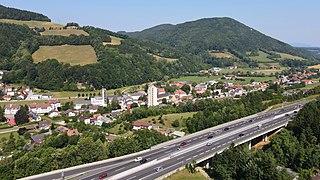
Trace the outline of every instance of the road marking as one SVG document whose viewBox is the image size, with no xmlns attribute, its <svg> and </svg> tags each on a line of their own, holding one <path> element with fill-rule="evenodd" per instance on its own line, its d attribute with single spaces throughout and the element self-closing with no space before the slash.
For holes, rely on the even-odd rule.
<svg viewBox="0 0 320 180">
<path fill-rule="evenodd" d="M 119 171 L 125 168 L 126 167 L 121 167 L 123 168 L 116 169 L 115 172 Z"/>
<path fill-rule="evenodd" d="M 130 180 L 135 178 L 137 176 L 134 176 L 129 178 L 126 180 Z"/>
<path fill-rule="evenodd" d="M 222 146 L 220 145 L 218 146 L 216 147 L 218 148 Z"/>
<path fill-rule="evenodd" d="M 207 153 L 211 150 L 207 150 L 206 153 Z"/>
<path fill-rule="evenodd" d="M 183 157 L 185 156 L 178 158 L 176 159 L 178 160 L 185 158 Z"/>
<path fill-rule="evenodd" d="M 200 152 L 204 150 L 202 149 L 201 149 L 196 152 Z"/>
<path fill-rule="evenodd" d="M 203 152 L 198 155 L 203 155 L 204 153 Z"/>
<path fill-rule="evenodd" d="M 170 151 L 166 151 L 165 154 L 172 152 L 174 150 L 168 150 Z"/>
<path fill-rule="evenodd" d="M 192 156 L 195 158 L 199 155 L 194 155 L 196 156 Z"/>
<path fill-rule="evenodd" d="M 197 140 L 197 138 L 192 139 L 195 140 Z"/>
<path fill-rule="evenodd" d="M 186 141 L 189 142 L 191 142 L 191 140 Z"/>
<path fill-rule="evenodd" d="M 192 160 L 190 159 L 192 158 L 188 158 L 188 159 L 185 160 L 187 161 Z"/>
</svg>

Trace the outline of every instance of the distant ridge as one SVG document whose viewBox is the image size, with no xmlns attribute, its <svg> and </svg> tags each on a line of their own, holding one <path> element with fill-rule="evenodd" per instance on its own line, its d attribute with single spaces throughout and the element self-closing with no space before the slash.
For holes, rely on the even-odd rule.
<svg viewBox="0 0 320 180">
<path fill-rule="evenodd" d="M 51 22 L 51 20 L 46 16 L 42 14 L 28 11 L 24 10 L 15 9 L 15 8 L 6 7 L 2 5 L 0 5 L 0 19 L 8 19 L 21 20 L 28 21 L 32 20 L 39 21 L 44 21 Z"/>
</svg>

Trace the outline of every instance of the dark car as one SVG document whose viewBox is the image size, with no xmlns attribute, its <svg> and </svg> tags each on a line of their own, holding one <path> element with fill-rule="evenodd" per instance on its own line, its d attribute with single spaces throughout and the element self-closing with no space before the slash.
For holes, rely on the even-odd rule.
<svg viewBox="0 0 320 180">
<path fill-rule="evenodd" d="M 180 147 L 182 147 L 188 144 L 186 142 L 182 142 L 180 145 Z"/>
<path fill-rule="evenodd" d="M 104 173 L 99 176 L 99 179 L 105 179 L 103 178 L 107 177 L 107 172 Z"/>
<path fill-rule="evenodd" d="M 146 163 L 147 161 L 147 159 L 143 158 L 140 162 L 140 164 Z"/>
<path fill-rule="evenodd" d="M 231 128 L 228 127 L 224 128 L 224 131 L 226 131 L 230 129 Z"/>
<path fill-rule="evenodd" d="M 210 135 L 206 138 L 209 139 L 213 138 L 213 135 Z"/>
<path fill-rule="evenodd" d="M 244 136 L 244 134 L 242 133 L 240 133 L 239 136 L 240 137 Z"/>
<path fill-rule="evenodd" d="M 253 122 L 253 120 L 251 119 L 247 122 Z"/>
</svg>

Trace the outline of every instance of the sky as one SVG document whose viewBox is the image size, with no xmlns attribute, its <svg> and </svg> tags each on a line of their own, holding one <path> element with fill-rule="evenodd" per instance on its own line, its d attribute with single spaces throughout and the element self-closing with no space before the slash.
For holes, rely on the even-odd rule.
<svg viewBox="0 0 320 180">
<path fill-rule="evenodd" d="M 1 5 L 37 12 L 47 15 L 53 22 L 64 24 L 68 22 L 76 22 L 82 25 L 91 25 L 114 31 L 139 31 L 157 25 L 166 23 L 177 24 L 202 18 L 221 17 L 231 17 L 267 35 L 291 44 L 297 45 L 304 45 L 320 47 L 320 1 L 318 0 L 157 0 L 159 1 L 151 0 L 0 0 Z"/>
</svg>

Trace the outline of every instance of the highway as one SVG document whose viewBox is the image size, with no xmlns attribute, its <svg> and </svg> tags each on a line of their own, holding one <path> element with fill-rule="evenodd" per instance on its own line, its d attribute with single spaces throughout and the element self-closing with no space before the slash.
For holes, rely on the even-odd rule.
<svg viewBox="0 0 320 180">
<path fill-rule="evenodd" d="M 94 163 L 83 166 L 76 167 L 63 170 L 64 177 L 68 179 L 82 179 L 86 180 L 96 179 L 106 171 L 108 174 L 108 179 L 155 179 L 189 163 L 193 160 L 198 160 L 222 151 L 232 143 L 240 143 L 246 139 L 255 137 L 265 131 L 271 130 L 288 122 L 291 116 L 285 116 L 289 112 L 295 111 L 300 107 L 296 104 L 268 112 L 231 122 L 208 129 L 156 146 L 137 155 L 133 154 L 128 156 L 117 158 L 114 160 L 110 159 L 103 163 L 95 164 Z M 52 172 L 41 175 L 24 178 L 22 179 L 61 179 L 61 170 Z M 134 162 L 135 157 L 142 157 L 147 159 L 148 161 L 142 165 L 138 162 Z M 178 146 L 183 142 L 188 143 L 185 147 L 178 150 Z M 161 166 L 164 168 L 159 172 L 155 172 L 155 168 Z M 213 135 L 213 138 L 208 139 L 208 134 Z M 213 144 L 209 146 L 206 145 L 209 141 Z M 240 133 L 244 134 L 241 138 L 239 135 Z M 261 124 L 261 130 L 257 125 Z M 230 130 L 224 130 L 227 126 Z M 298 103 L 303 105 L 306 103 Z"/>
</svg>

